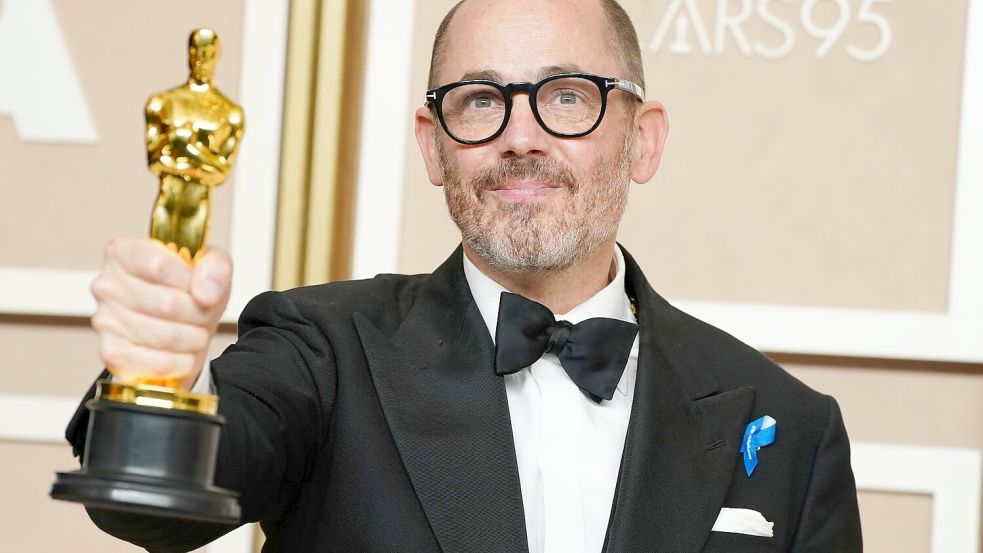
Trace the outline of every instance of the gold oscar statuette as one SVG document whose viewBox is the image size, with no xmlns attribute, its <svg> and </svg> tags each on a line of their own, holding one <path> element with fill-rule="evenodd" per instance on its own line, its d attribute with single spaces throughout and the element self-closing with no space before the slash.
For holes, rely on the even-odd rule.
<svg viewBox="0 0 983 553">
<path fill-rule="evenodd" d="M 179 389 L 177 379 L 153 379 L 114 372 L 118 379 L 97 381 L 95 398 L 85 404 L 90 412 L 82 470 L 59 473 L 50 493 L 54 498 L 84 503 L 91 509 L 111 509 L 168 517 L 237 524 L 240 512 L 236 493 L 212 485 L 219 437 L 224 420 L 217 413 L 218 397 Z M 151 96 L 145 107 L 147 160 L 150 171 L 159 177 L 159 192 L 151 214 L 151 237 L 170 247 L 188 263 L 193 264 L 204 252 L 209 228 L 212 189 L 228 179 L 244 129 L 244 110 L 222 94 L 212 82 L 221 44 L 214 30 L 202 28 L 192 31 L 188 45 L 189 78 L 184 84 Z"/>
</svg>

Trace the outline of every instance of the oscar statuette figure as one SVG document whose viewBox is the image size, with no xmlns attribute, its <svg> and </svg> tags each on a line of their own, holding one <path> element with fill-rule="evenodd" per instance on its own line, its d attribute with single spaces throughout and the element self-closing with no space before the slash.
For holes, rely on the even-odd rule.
<svg viewBox="0 0 983 553">
<path fill-rule="evenodd" d="M 177 379 L 165 378 L 156 380 L 124 374 L 109 367 L 115 378 L 97 381 L 95 398 L 86 403 L 90 417 L 81 471 L 60 472 L 50 492 L 53 498 L 83 503 L 90 508 L 111 509 L 168 517 L 232 524 L 238 523 L 240 511 L 236 493 L 213 486 L 214 470 L 223 418 L 217 414 L 218 397 L 180 389 Z M 184 84 L 152 96 L 145 105 L 146 141 L 149 169 L 160 178 L 160 188 L 151 216 L 151 237 L 169 246 L 188 263 L 192 263 L 204 252 L 209 226 L 211 190 L 228 178 L 244 128 L 243 110 L 217 90 L 212 81 L 221 46 L 214 31 L 202 28 L 191 33 L 188 46 L 190 76 Z"/>
</svg>

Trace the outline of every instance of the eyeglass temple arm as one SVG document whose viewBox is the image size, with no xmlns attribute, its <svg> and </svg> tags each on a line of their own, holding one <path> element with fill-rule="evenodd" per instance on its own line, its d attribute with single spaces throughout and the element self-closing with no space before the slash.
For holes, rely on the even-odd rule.
<svg viewBox="0 0 983 553">
<path fill-rule="evenodd" d="M 645 99 L 644 95 L 644 91 L 641 86 L 631 81 L 619 79 L 610 79 L 605 82 L 606 86 L 615 88 L 633 94 L 640 100 L 644 102 Z"/>
</svg>

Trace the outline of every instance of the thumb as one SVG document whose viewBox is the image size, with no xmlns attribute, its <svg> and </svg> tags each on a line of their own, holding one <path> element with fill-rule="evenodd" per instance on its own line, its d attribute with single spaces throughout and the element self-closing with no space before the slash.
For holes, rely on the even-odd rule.
<svg viewBox="0 0 983 553">
<path fill-rule="evenodd" d="M 232 269 L 232 262 L 230 256 L 224 250 L 210 247 L 196 263 L 193 272 L 190 291 L 193 298 L 201 307 L 210 308 L 222 305 L 228 300 L 231 285 Z"/>
</svg>

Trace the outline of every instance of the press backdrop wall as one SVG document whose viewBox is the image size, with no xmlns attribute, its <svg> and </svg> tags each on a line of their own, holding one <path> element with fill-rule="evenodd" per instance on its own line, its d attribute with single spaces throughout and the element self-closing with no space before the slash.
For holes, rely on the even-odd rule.
<svg viewBox="0 0 983 553">
<path fill-rule="evenodd" d="M 650 184 L 634 186 L 619 239 L 641 263 L 654 287 L 671 301 L 761 348 L 807 384 L 839 399 L 853 445 L 867 552 L 980 552 L 981 451 L 983 447 L 983 129 L 983 0 L 625 0 L 643 47 L 647 96 L 664 102 L 672 125 L 662 168 Z M 94 529 L 78 506 L 53 502 L 46 495 L 54 471 L 75 468 L 69 449 L 59 438 L 67 418 L 100 366 L 88 318 L 93 307 L 87 289 L 108 236 L 145 234 L 157 184 L 144 165 L 142 105 L 151 93 L 180 83 L 186 77 L 184 40 L 195 26 L 214 26 L 225 44 L 216 83 L 246 109 L 247 131 L 234 179 L 216 191 L 212 243 L 231 249 L 236 265 L 235 296 L 213 351 L 234 340 L 234 320 L 245 300 L 259 290 L 383 272 L 430 272 L 460 240 L 444 209 L 442 191 L 428 184 L 412 133 L 412 112 L 423 101 L 432 35 L 452 0 L 297 1 L 237 0 L 156 3 L 141 1 L 0 0 L 0 237 L 0 417 L 0 551 L 134 551 Z M 246 529 L 207 550 L 246 552 L 259 543 L 252 529 Z"/>
</svg>

